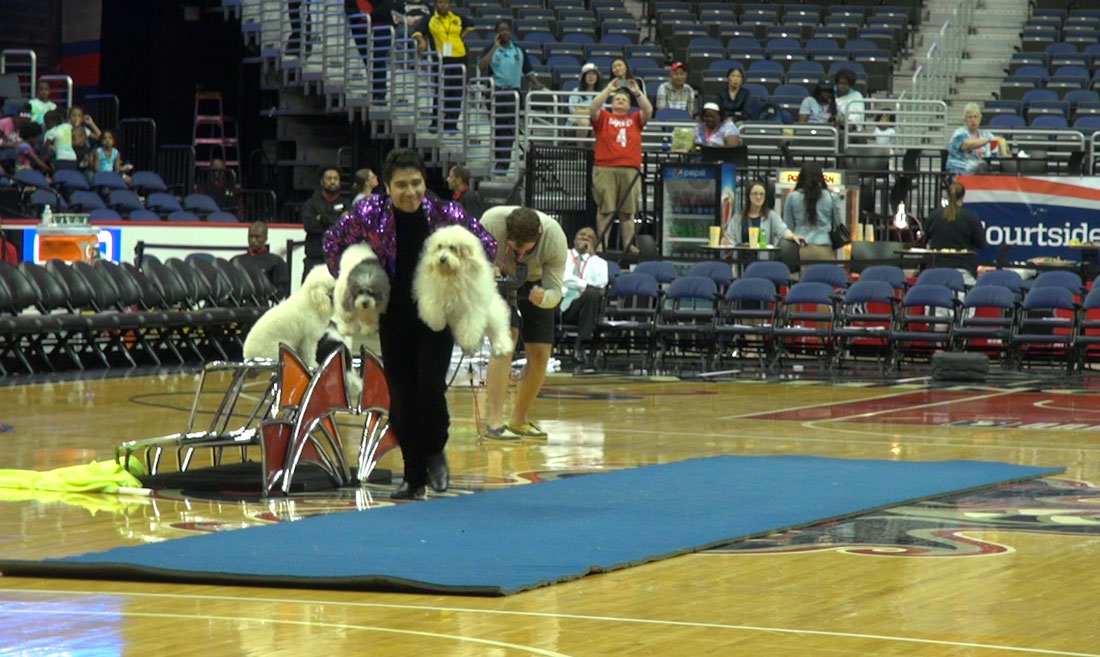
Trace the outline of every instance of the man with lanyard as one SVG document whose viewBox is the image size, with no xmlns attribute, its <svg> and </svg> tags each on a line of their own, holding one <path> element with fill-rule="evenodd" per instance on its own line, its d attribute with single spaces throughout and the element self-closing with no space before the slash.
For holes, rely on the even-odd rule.
<svg viewBox="0 0 1100 657">
<path fill-rule="evenodd" d="M 444 66 L 464 64 L 466 55 L 465 37 L 475 30 L 466 18 L 450 11 L 451 0 L 437 0 L 434 13 L 426 19 L 411 36 L 417 41 L 418 54 L 422 55 L 428 50 L 428 43 L 423 32 L 430 32 L 437 52 Z M 455 132 L 465 86 L 465 79 L 456 76 L 457 70 L 444 69 L 441 81 L 444 123 L 443 130 Z"/>
<path fill-rule="evenodd" d="M 512 307 L 512 334 L 517 343 L 522 335 L 527 363 L 524 375 L 519 379 L 510 422 L 505 424 L 503 420 L 504 403 L 511 373 L 512 354 L 490 358 L 487 376 L 487 418 L 484 437 L 492 440 L 515 441 L 522 438 L 545 439 L 548 435 L 528 419 L 527 415 L 543 384 L 552 349 L 555 327 L 555 310 L 561 301 L 568 248 L 566 237 L 560 225 L 552 217 L 528 208 L 513 206 L 497 206 L 487 211 L 481 218 L 481 226 L 492 235 L 500 246 L 496 256 L 495 265 L 505 281 L 500 285 L 507 299 L 514 291 L 515 299 L 509 303 Z"/>
<path fill-rule="evenodd" d="M 497 92 L 519 92 L 522 82 L 526 78 L 534 89 L 541 90 L 545 87 L 539 80 L 525 51 L 511 39 L 511 23 L 507 20 L 501 20 L 496 23 L 494 44 L 482 54 L 478 65 L 482 71 L 492 76 Z M 495 145 L 493 158 L 497 175 L 502 175 L 507 172 L 511 159 L 511 151 L 515 133 L 515 126 L 520 109 L 518 103 L 512 108 L 510 102 L 502 102 L 498 110 L 498 98 L 493 98 L 493 117 Z"/>
<path fill-rule="evenodd" d="M 326 231 L 337 223 L 350 208 L 346 198 L 341 193 L 341 179 L 339 171 L 335 166 L 322 167 L 320 179 L 320 188 L 302 205 L 301 216 L 306 234 L 305 243 L 305 255 L 302 281 L 313 267 L 324 263 L 323 238 Z"/>
<path fill-rule="evenodd" d="M 485 209 L 485 205 L 476 192 L 470 188 L 470 172 L 468 168 L 457 164 L 451 168 L 446 179 L 448 187 L 453 193 L 452 200 L 460 205 L 465 209 L 468 216 L 481 217 Z"/>
<path fill-rule="evenodd" d="M 570 250 L 564 277 L 561 310 L 563 323 L 575 324 L 577 328 L 577 336 L 574 348 L 574 357 L 578 364 L 583 364 L 587 361 L 586 352 L 590 345 L 599 314 L 604 289 L 609 283 L 608 262 L 594 253 L 597 240 L 596 231 L 590 227 L 584 227 L 577 232 L 574 241 L 574 248 Z"/>
</svg>

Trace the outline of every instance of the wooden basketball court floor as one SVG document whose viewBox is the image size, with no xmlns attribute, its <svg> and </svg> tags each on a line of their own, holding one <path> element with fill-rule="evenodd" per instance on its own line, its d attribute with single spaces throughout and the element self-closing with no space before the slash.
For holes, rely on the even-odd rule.
<svg viewBox="0 0 1100 657">
<path fill-rule="evenodd" d="M 502 445 L 477 440 L 471 390 L 451 390 L 452 436 L 448 449 L 456 494 L 578 473 L 720 454 L 794 454 L 904 460 L 979 459 L 1068 468 L 1058 477 L 949 500 L 924 503 L 500 598 L 0 577 L 0 655 L 229 655 L 638 656 L 749 655 L 753 656 L 872 655 L 1007 657 L 1013 655 L 1100 656 L 1100 487 L 1100 387 L 1050 376 L 991 387 L 932 387 L 927 380 L 818 382 L 810 380 L 718 381 L 563 376 L 550 379 L 534 413 L 551 435 L 549 441 Z M 59 556 L 388 503 L 387 487 L 370 487 L 359 493 L 259 503 L 180 496 L 167 491 L 148 497 L 0 492 L 0 552 L 6 559 Z M 178 431 L 196 381 L 190 373 L 0 386 L 0 468 L 44 469 L 112 458 L 117 442 Z M 401 471 L 396 451 L 382 465 Z"/>
</svg>

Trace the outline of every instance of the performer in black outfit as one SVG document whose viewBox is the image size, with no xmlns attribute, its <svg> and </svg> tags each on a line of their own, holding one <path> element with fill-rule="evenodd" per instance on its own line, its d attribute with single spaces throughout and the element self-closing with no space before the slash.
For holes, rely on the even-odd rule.
<svg viewBox="0 0 1100 657">
<path fill-rule="evenodd" d="M 340 257 L 350 245 L 362 242 L 368 243 L 390 275 L 391 285 L 389 305 L 380 322 L 381 349 L 391 398 L 390 423 L 400 444 L 404 461 L 404 481 L 391 497 L 395 499 L 425 499 L 427 484 L 440 493 L 448 488 L 449 471 L 443 451 L 448 438 L 449 417 L 445 397 L 447 373 L 454 340 L 449 330 L 434 332 L 420 320 L 412 294 L 414 272 L 424 243 L 429 235 L 437 229 L 454 224 L 463 225 L 480 239 L 490 260 L 496 256 L 496 241 L 456 203 L 438 201 L 426 196 L 424 164 L 418 153 L 411 149 L 396 149 L 388 155 L 383 166 L 383 180 L 391 196 L 374 195 L 367 197 L 324 236 L 324 251 L 330 271 L 338 277 Z"/>
</svg>

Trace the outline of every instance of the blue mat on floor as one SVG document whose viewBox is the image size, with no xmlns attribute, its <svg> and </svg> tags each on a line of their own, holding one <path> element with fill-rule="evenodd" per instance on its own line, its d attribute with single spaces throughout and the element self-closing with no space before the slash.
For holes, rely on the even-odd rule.
<svg viewBox="0 0 1100 657">
<path fill-rule="evenodd" d="M 704 549 L 751 537 L 854 515 L 885 507 L 1059 473 L 1064 470 L 975 461 L 911 462 L 836 459 L 792 456 L 764 457 L 721 456 L 575 477 L 544 483 L 357 512 L 345 512 L 288 522 L 43 561 L 0 561 L 2 575 L 157 580 L 229 584 L 505 595 Z"/>
</svg>

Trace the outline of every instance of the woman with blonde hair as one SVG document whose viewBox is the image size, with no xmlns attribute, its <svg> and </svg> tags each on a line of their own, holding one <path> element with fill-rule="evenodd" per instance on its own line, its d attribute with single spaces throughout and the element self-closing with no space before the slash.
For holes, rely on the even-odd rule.
<svg viewBox="0 0 1100 657">
<path fill-rule="evenodd" d="M 976 252 L 986 246 L 984 225 L 975 213 L 963 207 L 965 187 L 958 182 L 950 184 L 947 190 L 947 205 L 933 212 L 924 222 L 925 239 L 927 247 L 933 249 L 951 249 Z M 965 282 L 970 285 L 975 282 L 976 262 L 975 253 L 939 256 L 937 264 L 958 269 L 963 274 Z"/>
<path fill-rule="evenodd" d="M 989 130 L 980 128 L 981 114 L 979 106 L 972 102 L 964 105 L 964 125 L 954 132 L 948 144 L 948 157 L 945 168 L 947 172 L 959 174 L 971 174 L 982 170 L 987 167 L 983 159 L 996 153 L 1005 157 L 1010 155 L 1006 140 L 996 136 Z"/>
</svg>

